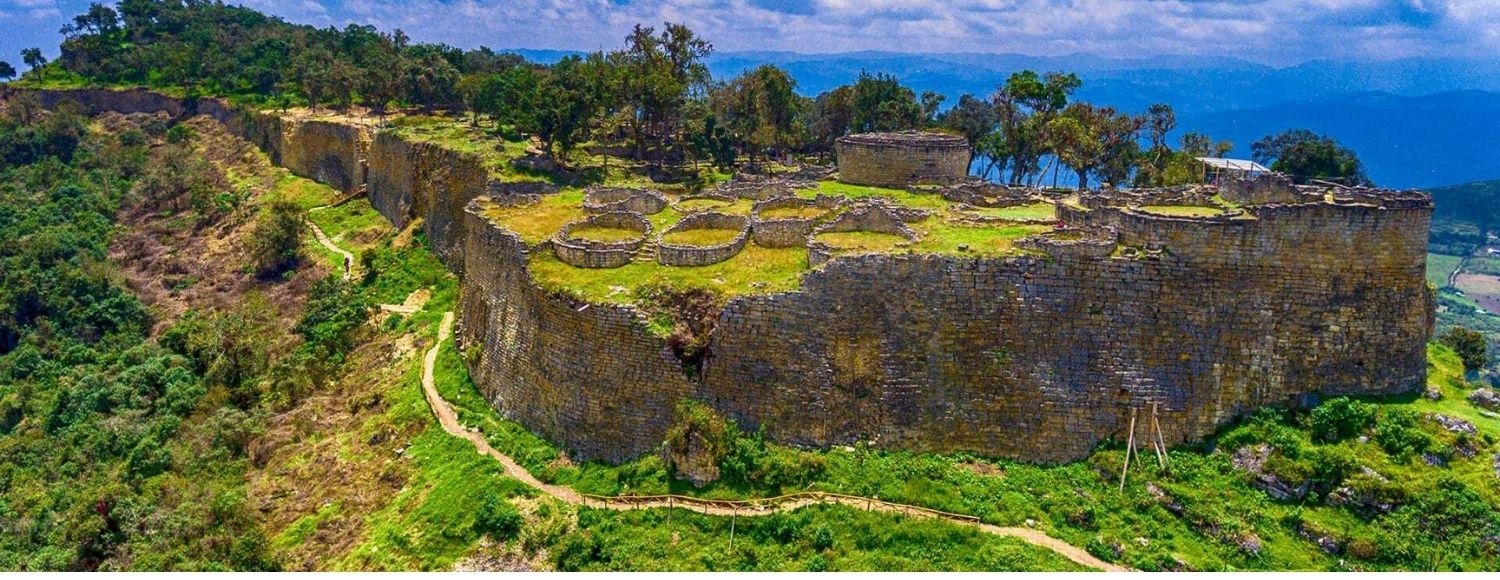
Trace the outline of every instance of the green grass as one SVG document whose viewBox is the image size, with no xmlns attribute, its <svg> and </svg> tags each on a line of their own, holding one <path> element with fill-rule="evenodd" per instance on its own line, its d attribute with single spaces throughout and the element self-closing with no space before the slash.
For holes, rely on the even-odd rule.
<svg viewBox="0 0 1500 580">
<path fill-rule="evenodd" d="M 491 204 L 484 210 L 484 215 L 509 230 L 516 233 L 526 242 L 534 244 L 547 240 L 559 232 L 565 224 L 588 217 L 582 208 L 583 191 L 578 189 L 567 189 L 557 194 L 544 196 L 538 204 L 529 206 L 507 207 Z"/>
<path fill-rule="evenodd" d="M 320 206 L 326 205 L 335 201 L 340 197 L 340 193 L 335 189 L 312 180 L 296 176 L 285 170 L 279 169 L 280 174 L 274 184 L 274 194 L 295 203 L 305 211 Z"/>
<path fill-rule="evenodd" d="M 740 234 L 741 230 L 717 229 L 703 228 L 705 229 L 692 229 L 670 232 L 662 236 L 662 242 L 677 245 L 702 246 L 717 246 L 729 243 L 737 238 Z"/>
<path fill-rule="evenodd" d="M 1428 253 L 1427 259 L 1426 278 L 1436 288 L 1442 288 L 1448 285 L 1448 276 L 1457 269 L 1462 261 L 1462 257 L 1442 254 Z"/>
<path fill-rule="evenodd" d="M 1225 212 L 1222 208 L 1206 206 L 1170 206 L 1157 205 L 1153 206 L 1144 206 L 1140 209 L 1147 213 L 1158 215 L 1176 217 L 1209 217 L 1221 215 Z"/>
<path fill-rule="evenodd" d="M 976 226 L 960 225 L 932 218 L 912 225 L 922 237 L 910 250 L 917 253 L 933 253 L 955 255 L 971 255 L 992 257 L 1017 254 L 1013 241 L 1024 237 L 1052 230 L 1051 226 L 1034 225 Z M 967 248 L 960 251 L 960 246 Z"/>
<path fill-rule="evenodd" d="M 963 212 L 967 214 L 1013 220 L 1050 220 L 1056 218 L 1056 206 L 1050 202 L 1039 202 L 1033 204 L 1003 208 L 977 208 Z"/>
<path fill-rule="evenodd" d="M 511 165 L 512 160 L 526 155 L 527 143 L 508 140 L 494 132 L 493 124 L 483 123 L 477 127 L 470 124 L 469 120 L 450 117 L 413 115 L 391 119 L 389 130 L 405 139 L 436 144 L 453 151 L 475 155 L 482 160 L 482 164 L 492 177 L 505 179 L 509 181 L 547 181 L 545 177 L 521 170 Z"/>
<path fill-rule="evenodd" d="M 571 230 L 571 236 L 576 239 L 607 243 L 635 240 L 642 237 L 642 233 L 639 231 L 620 228 L 588 226 L 590 227 L 576 227 Z"/>
<path fill-rule="evenodd" d="M 899 235 L 877 232 L 859 231 L 849 232 L 827 232 L 815 235 L 816 239 L 839 250 L 855 252 L 891 252 L 901 245 L 909 243 L 907 239 Z"/>
<path fill-rule="evenodd" d="M 763 219 L 809 219 L 818 217 L 828 212 L 829 210 L 822 208 L 810 206 L 798 206 L 796 207 L 781 207 L 762 210 L 758 215 Z"/>
<path fill-rule="evenodd" d="M 712 288 L 727 297 L 794 290 L 798 285 L 800 275 L 808 269 L 805 248 L 764 248 L 751 244 L 730 260 L 709 266 L 693 267 L 664 266 L 654 262 L 633 262 L 620 268 L 604 269 L 577 268 L 559 261 L 550 252 L 539 252 L 532 255 L 530 265 L 533 276 L 542 287 L 570 291 L 585 299 L 597 302 L 628 304 L 635 299 L 629 290 L 649 284 L 662 284 L 679 288 Z"/>
<path fill-rule="evenodd" d="M 719 210 L 730 205 L 732 202 L 713 199 L 690 199 L 681 201 L 676 204 L 685 210 L 706 210 L 710 209 Z"/>
<path fill-rule="evenodd" d="M 896 189 L 855 185 L 834 181 L 819 181 L 815 189 L 799 191 L 799 196 L 811 198 L 819 193 L 843 196 L 853 200 L 875 197 L 885 197 L 908 207 L 933 210 L 946 210 L 951 204 L 936 194 L 917 194 L 901 189 Z"/>
<path fill-rule="evenodd" d="M 722 518 L 675 510 L 669 521 L 667 511 L 658 509 L 618 513 L 589 509 L 579 511 L 579 533 L 561 542 L 554 558 L 562 570 L 601 571 L 651 570 L 678 571 L 1079 571 L 1085 569 L 1046 549 L 1011 538 L 995 536 L 948 523 L 865 512 L 844 506 L 819 506 L 763 517 Z M 731 547 L 730 526 L 735 527 Z"/>
</svg>

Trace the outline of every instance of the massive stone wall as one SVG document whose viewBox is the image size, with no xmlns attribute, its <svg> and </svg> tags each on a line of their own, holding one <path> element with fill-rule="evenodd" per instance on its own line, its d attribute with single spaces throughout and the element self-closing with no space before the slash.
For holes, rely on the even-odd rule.
<svg viewBox="0 0 1500 580">
<path fill-rule="evenodd" d="M 946 257 L 864 256 L 835 260 L 805 278 L 800 292 L 732 301 L 715 330 L 700 394 L 717 408 L 784 441 L 815 446 L 872 438 L 882 446 L 939 451 L 965 450 L 1037 460 L 1066 460 L 1081 457 L 1104 438 L 1123 435 L 1132 407 L 1146 412 L 1155 402 L 1169 443 L 1194 440 L 1262 404 L 1291 401 L 1304 393 L 1398 393 L 1422 386 L 1433 305 L 1422 275 L 1425 211 L 1332 206 L 1276 217 L 1238 234 L 1243 247 L 1200 255 L 1170 255 L 1158 261 L 1077 255 L 983 260 Z M 1383 239 L 1386 247 L 1346 254 L 1344 244 L 1313 247 L 1293 245 L 1314 236 Z M 1231 255 L 1259 257 L 1240 264 L 1219 258 Z"/>
<path fill-rule="evenodd" d="M 461 273 L 465 265 L 464 251 L 466 219 L 464 214 L 467 203 L 489 191 L 489 176 L 478 156 L 454 151 L 430 143 L 410 142 L 389 133 L 376 133 L 370 149 L 368 193 L 371 204 L 396 226 L 404 228 L 412 219 L 421 218 L 429 246 L 439 260 L 456 273 Z"/>
<path fill-rule="evenodd" d="M 676 400 L 691 395 L 783 442 L 817 446 L 869 439 L 884 447 L 942 451 L 962 450 L 1033 460 L 1059 461 L 1081 457 L 1105 437 L 1122 437 L 1132 408 L 1147 412 L 1155 404 L 1168 442 L 1193 441 L 1261 404 L 1297 400 L 1310 393 L 1395 393 L 1421 388 L 1434 303 L 1423 277 L 1430 198 L 1350 191 L 1336 204 L 1261 188 L 1253 197 L 1282 203 L 1252 208 L 1242 218 L 1172 218 L 1135 212 L 1127 207 L 1059 208 L 1061 220 L 1094 233 L 1081 252 L 1065 244 L 1024 244 L 1053 254 L 987 259 L 934 256 L 839 257 L 806 275 L 799 291 L 731 299 L 717 321 L 699 374 L 687 376 L 665 340 L 646 331 L 641 314 L 630 308 L 576 302 L 539 289 L 529 273 L 525 242 L 473 211 L 469 200 L 486 191 L 485 174 L 476 159 L 378 134 L 368 149 L 370 201 L 397 225 L 421 216 L 435 252 L 462 275 L 460 334 L 475 382 L 497 409 L 585 458 L 619 461 L 647 452 L 662 440 Z M 208 111 L 300 174 L 342 183 L 361 150 L 342 129 L 297 127 L 260 113 L 232 115 L 227 107 Z M 1115 237 L 1123 245 L 1154 249 L 1151 260 L 1110 257 Z M 122 96 L 119 110 L 154 111 L 141 95 Z M 106 94 L 89 105 L 116 110 Z"/>
<path fill-rule="evenodd" d="M 903 188 L 913 184 L 934 184 L 953 183 L 963 180 L 967 173 L 969 160 L 969 146 L 963 138 L 939 134 L 921 133 L 876 133 L 845 136 L 836 141 L 839 180 L 851 184 L 899 188 Z"/>
<path fill-rule="evenodd" d="M 577 304 L 549 294 L 535 284 L 527 266 L 529 249 L 519 237 L 471 210 L 468 217 L 459 336 L 469 358 L 471 375 L 485 397 L 504 415 L 565 446 L 578 458 L 620 461 L 648 452 L 661 442 L 678 401 L 695 391 L 665 340 L 650 334 L 634 309 L 598 304 Z"/>
</svg>

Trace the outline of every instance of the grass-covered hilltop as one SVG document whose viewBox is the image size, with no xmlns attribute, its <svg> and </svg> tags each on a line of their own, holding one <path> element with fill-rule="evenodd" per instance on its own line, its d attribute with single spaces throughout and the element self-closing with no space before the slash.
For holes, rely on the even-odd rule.
<svg viewBox="0 0 1500 580">
<path fill-rule="evenodd" d="M 1305 396 L 1230 416 L 1210 435 L 1167 448 L 1152 405 L 1141 408 L 1141 424 L 1064 463 L 894 449 L 881 440 L 795 446 L 716 411 L 713 402 L 685 396 L 662 404 L 672 423 L 649 451 L 615 462 L 594 461 L 500 411 L 475 361 L 498 357 L 455 317 L 475 302 L 465 276 L 476 276 L 434 239 L 478 222 L 495 228 L 493 238 L 470 232 L 465 251 L 521 247 L 522 270 L 552 316 L 616 316 L 658 344 L 676 379 L 702 372 L 723 309 L 798 293 L 808 281 L 867 256 L 988 268 L 1007 260 L 1025 261 L 1027 276 L 1058 265 L 1042 244 L 1101 249 L 1127 273 L 1191 257 L 1149 244 L 1103 243 L 1064 215 L 1234 229 L 1286 214 L 1289 203 L 1242 204 L 1205 186 L 1196 157 L 1222 156 L 1228 146 L 1191 131 L 1174 148 L 1175 113 L 1164 103 L 1137 115 L 1075 99 L 1076 76 L 1019 71 L 991 96 L 964 95 L 953 107 L 880 73 L 808 98 L 786 72 L 768 64 L 731 79 L 712 79 L 702 61 L 713 47 L 685 26 L 637 27 L 621 48 L 539 64 L 512 54 L 412 42 L 399 31 L 316 29 L 221 3 L 127 0 L 93 6 L 67 23 L 61 58 L 25 52 L 26 74 L 0 87 L 0 570 L 569 570 L 823 571 L 828 570 L 1497 570 L 1500 562 L 1500 395 L 1473 381 L 1490 363 L 1486 339 L 1439 313 L 1443 333 L 1426 347 L 1426 382 L 1408 393 L 1365 397 L 1349 385 L 1295 384 Z M 968 170 L 999 180 L 882 188 L 833 178 L 839 137 L 906 130 L 962 135 L 973 147 Z M 1374 207 L 1357 157 L 1325 136 L 1294 130 L 1259 141 L 1254 150 L 1315 212 Z M 479 184 L 486 194 L 457 205 L 468 215 L 420 214 L 445 192 L 413 178 L 407 198 L 374 197 L 368 171 L 384 163 Z M 317 126 L 345 132 L 356 170 L 332 153 L 299 149 L 255 131 L 272 125 L 287 136 Z M 1433 270 L 1441 307 L 1462 303 L 1447 280 L 1482 260 Z M 986 350 L 984 367 L 1012 381 L 1019 351 Z M 381 139 L 414 151 L 406 160 L 363 159 Z M 856 376 L 873 372 L 859 345 L 838 347 Z M 519 321 L 500 347 L 546 334 Z M 1306 329 L 1331 345 L 1341 337 L 1323 321 Z M 969 360 L 931 358 L 932 368 L 964 367 Z M 530 381 L 563 384 L 574 367 Z M 1182 364 L 1201 354 L 1187 346 L 1169 356 Z M 1468 230 L 1452 252 L 1474 254 Z M 1391 362 L 1359 359 L 1359 373 Z M 1110 205 L 1136 191 L 1160 194 Z"/>
</svg>

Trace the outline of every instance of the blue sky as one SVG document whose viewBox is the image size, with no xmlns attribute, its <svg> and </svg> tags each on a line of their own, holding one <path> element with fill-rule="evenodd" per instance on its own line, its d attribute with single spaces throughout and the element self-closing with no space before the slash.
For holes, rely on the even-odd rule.
<svg viewBox="0 0 1500 580">
<path fill-rule="evenodd" d="M 1495 59 L 1500 52 L 1500 0 L 813 0 L 421 0 L 405 2 L 386 0 L 231 0 L 296 22 L 324 26 L 357 22 L 404 30 L 415 40 L 446 42 L 461 47 L 580 49 L 616 48 L 634 23 L 685 22 L 724 51 L 773 50 L 817 53 L 859 51 L 1018 53 L 1036 55 L 1090 54 L 1137 57 L 1164 54 L 1230 56 L 1271 64 L 1289 64 L 1321 58 L 1379 60 L 1419 56 L 1446 56 Z M 19 65 L 19 49 L 38 45 L 55 54 L 59 27 L 89 4 L 79 0 L 0 0 L 0 59 Z"/>
</svg>

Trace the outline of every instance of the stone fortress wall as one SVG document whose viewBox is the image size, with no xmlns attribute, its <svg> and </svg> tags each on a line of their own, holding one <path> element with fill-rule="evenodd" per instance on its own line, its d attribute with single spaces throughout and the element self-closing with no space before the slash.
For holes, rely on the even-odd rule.
<svg viewBox="0 0 1500 580">
<path fill-rule="evenodd" d="M 871 133 L 851 135 L 838 138 L 835 143 L 839 180 L 851 184 L 897 188 L 903 188 L 913 184 L 942 184 L 962 181 L 967 174 L 970 155 L 968 142 L 961 137 L 935 133 L 903 132 L 899 133 Z"/>
<path fill-rule="evenodd" d="M 215 115 L 296 173 L 348 189 L 344 176 L 365 174 L 370 202 L 397 226 L 422 218 L 432 250 L 461 277 L 460 337 L 475 384 L 500 412 L 565 447 L 578 459 L 624 460 L 650 451 L 662 440 L 678 399 L 695 396 L 749 428 L 763 427 L 776 441 L 817 447 L 868 440 L 881 447 L 931 451 L 967 451 L 1034 461 L 1077 460 L 1107 438 L 1124 438 L 1131 412 L 1157 407 L 1167 443 L 1195 441 L 1263 404 L 1307 401 L 1309 394 L 1390 394 L 1422 388 L 1435 302 L 1423 276 L 1431 201 L 1425 194 L 1364 190 L 1340 191 L 1331 202 L 1277 182 L 1257 182 L 1223 196 L 1247 201 L 1242 217 L 1162 217 L 1086 197 L 1081 205 L 1059 204 L 1059 219 L 1071 227 L 1019 242 L 1030 254 L 999 258 L 917 255 L 838 256 L 805 275 L 798 291 L 732 298 L 717 320 L 699 374 L 686 375 L 665 339 L 648 332 L 641 313 L 630 307 L 579 303 L 536 286 L 526 259 L 536 248 L 484 217 L 470 201 L 494 189 L 475 158 L 378 134 L 368 141 L 333 127 L 312 129 L 262 113 L 243 114 L 201 100 L 196 110 Z M 134 106 L 182 114 L 186 107 L 167 98 L 154 109 L 137 95 L 90 95 L 95 110 Z M 1123 257 L 1120 249 L 1151 249 L 1143 258 Z"/>
</svg>

